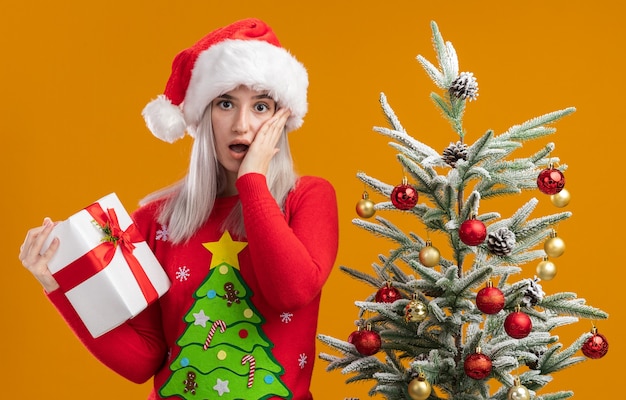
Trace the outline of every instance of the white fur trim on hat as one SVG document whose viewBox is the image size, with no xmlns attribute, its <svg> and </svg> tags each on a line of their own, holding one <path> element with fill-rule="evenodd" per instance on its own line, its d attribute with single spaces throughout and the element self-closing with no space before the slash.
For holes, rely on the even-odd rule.
<svg viewBox="0 0 626 400">
<path fill-rule="evenodd" d="M 300 127 L 307 112 L 308 106 L 307 99 L 308 77 L 305 67 L 286 50 L 263 41 L 255 40 L 226 40 L 212 46 L 200 54 L 194 65 L 191 78 L 182 107 L 183 114 L 188 128 L 196 129 L 206 108 L 213 99 L 241 85 L 260 91 L 268 91 L 268 95 L 276 101 L 281 108 L 285 107 L 291 109 L 291 115 L 286 124 L 286 130 L 291 131 Z"/>
</svg>

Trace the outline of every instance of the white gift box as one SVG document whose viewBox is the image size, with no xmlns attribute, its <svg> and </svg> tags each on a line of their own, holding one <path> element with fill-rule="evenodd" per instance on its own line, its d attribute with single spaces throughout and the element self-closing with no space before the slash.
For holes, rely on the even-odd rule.
<svg viewBox="0 0 626 400">
<path fill-rule="evenodd" d="M 99 336 L 118 326 L 138 314 L 167 291 L 171 283 L 162 267 L 145 241 L 135 229 L 133 221 L 116 195 L 113 193 L 108 195 L 56 225 L 43 247 L 42 252 L 47 248 L 54 237 L 60 238 L 60 246 L 48 264 L 50 270 L 89 331 L 94 338 Z M 116 236 L 115 223 L 111 222 L 117 215 L 118 225 L 121 231 L 117 231 L 117 237 L 107 236 L 102 226 L 90 212 L 106 219 L 113 225 L 113 236 Z M 113 217 L 110 217 L 110 209 L 114 210 Z"/>
</svg>

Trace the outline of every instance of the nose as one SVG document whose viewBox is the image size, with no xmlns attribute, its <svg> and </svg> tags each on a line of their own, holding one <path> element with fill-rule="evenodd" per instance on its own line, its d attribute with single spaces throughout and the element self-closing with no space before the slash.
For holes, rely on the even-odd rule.
<svg viewBox="0 0 626 400">
<path fill-rule="evenodd" d="M 232 131 L 239 134 L 246 133 L 249 129 L 250 125 L 249 116 L 246 110 L 242 108 L 236 113 L 234 118 L 232 127 Z"/>
</svg>

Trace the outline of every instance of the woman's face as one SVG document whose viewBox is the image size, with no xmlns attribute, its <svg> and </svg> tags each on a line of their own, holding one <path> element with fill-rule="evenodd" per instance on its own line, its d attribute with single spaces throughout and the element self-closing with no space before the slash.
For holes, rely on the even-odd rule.
<svg viewBox="0 0 626 400">
<path fill-rule="evenodd" d="M 249 147 L 263 123 L 272 117 L 276 111 L 276 103 L 264 92 L 252 90 L 243 85 L 216 98 L 212 101 L 211 118 L 217 156 L 218 161 L 231 177 L 236 175 Z"/>
</svg>

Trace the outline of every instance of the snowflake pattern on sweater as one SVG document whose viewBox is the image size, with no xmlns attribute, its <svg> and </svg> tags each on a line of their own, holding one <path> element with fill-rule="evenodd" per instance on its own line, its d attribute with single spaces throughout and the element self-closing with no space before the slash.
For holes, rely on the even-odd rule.
<svg viewBox="0 0 626 400">
<path fill-rule="evenodd" d="M 167 241 L 169 237 L 169 235 L 166 225 L 161 225 L 161 229 L 157 230 L 155 240 Z"/>
<path fill-rule="evenodd" d="M 287 312 L 283 312 L 280 316 L 281 320 L 283 323 L 287 323 L 291 322 L 292 318 L 294 314 L 292 313 Z"/>
<path fill-rule="evenodd" d="M 176 280 L 181 281 L 179 282 L 185 281 L 189 278 L 190 274 L 190 270 L 185 266 L 180 266 L 176 272 L 175 276 Z"/>
</svg>

